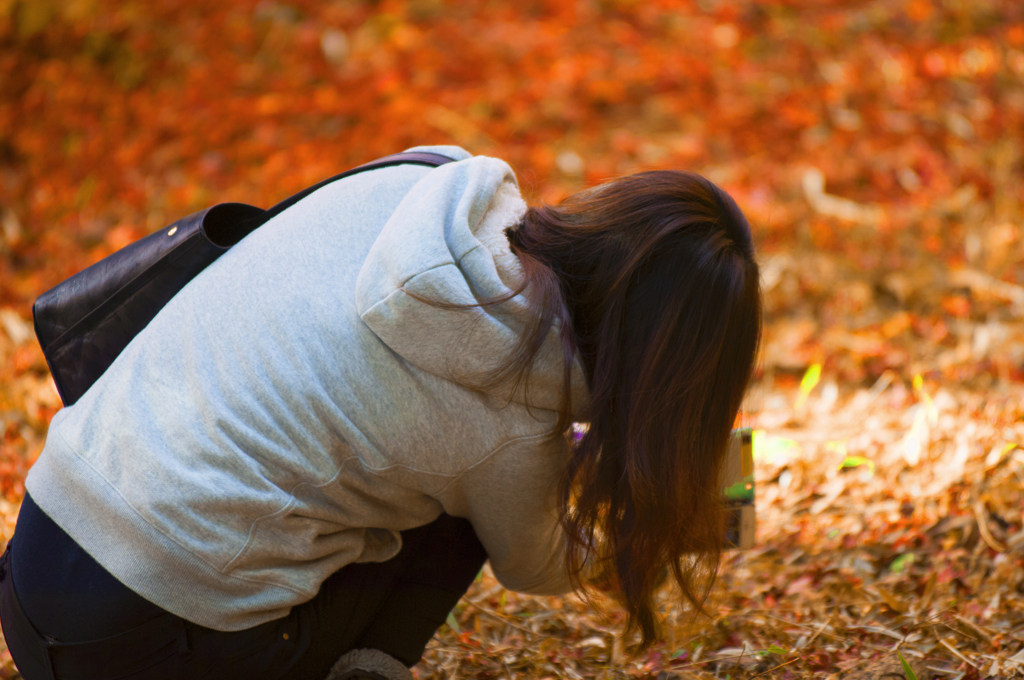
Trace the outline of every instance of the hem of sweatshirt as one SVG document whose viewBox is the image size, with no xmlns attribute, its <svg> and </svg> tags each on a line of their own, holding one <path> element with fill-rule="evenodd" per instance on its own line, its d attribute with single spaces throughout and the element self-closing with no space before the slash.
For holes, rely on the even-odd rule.
<svg viewBox="0 0 1024 680">
<path fill-rule="evenodd" d="M 309 599 L 310 595 L 277 584 L 226 575 L 181 546 L 146 522 L 109 482 L 76 453 L 56 432 L 51 432 L 45 452 L 34 465 L 26 482 L 26 489 L 40 508 L 105 569 L 124 585 L 145 599 L 170 612 L 195 624 L 221 631 L 243 630 L 288 615 L 292 606 Z"/>
</svg>

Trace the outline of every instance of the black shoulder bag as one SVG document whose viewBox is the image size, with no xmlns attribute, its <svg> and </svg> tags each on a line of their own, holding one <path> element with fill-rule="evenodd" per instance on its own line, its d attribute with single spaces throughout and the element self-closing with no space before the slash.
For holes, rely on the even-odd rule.
<svg viewBox="0 0 1024 680">
<path fill-rule="evenodd" d="M 66 280 L 37 298 L 33 306 L 35 331 L 64 405 L 75 403 L 105 371 L 128 344 L 187 283 L 232 246 L 258 227 L 311 193 L 332 182 L 361 172 L 403 164 L 438 166 L 455 160 L 442 155 L 430 153 L 399 153 L 379 159 L 329 178 L 294 195 L 267 210 L 241 203 L 222 203 L 188 216 L 121 249 Z"/>
</svg>

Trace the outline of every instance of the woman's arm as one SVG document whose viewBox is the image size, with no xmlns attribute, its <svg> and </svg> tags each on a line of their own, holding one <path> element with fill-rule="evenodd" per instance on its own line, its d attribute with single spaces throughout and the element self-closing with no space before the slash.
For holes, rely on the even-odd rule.
<svg viewBox="0 0 1024 680">
<path fill-rule="evenodd" d="M 488 554 L 494 574 L 503 585 L 511 590 L 539 595 L 560 594 L 571 589 L 565 566 L 565 539 L 557 520 L 555 492 L 565 459 L 564 444 L 545 441 L 546 434 L 510 440 L 447 485 L 439 497 L 448 514 L 469 519 Z"/>
</svg>

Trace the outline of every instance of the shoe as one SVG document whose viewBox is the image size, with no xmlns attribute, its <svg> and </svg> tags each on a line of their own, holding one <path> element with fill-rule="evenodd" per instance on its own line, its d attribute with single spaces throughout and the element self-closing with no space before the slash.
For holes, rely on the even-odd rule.
<svg viewBox="0 0 1024 680">
<path fill-rule="evenodd" d="M 410 670 L 398 660 L 382 651 L 374 649 L 356 649 L 343 654 L 332 668 L 326 680 L 413 680 L 413 676 Z"/>
</svg>

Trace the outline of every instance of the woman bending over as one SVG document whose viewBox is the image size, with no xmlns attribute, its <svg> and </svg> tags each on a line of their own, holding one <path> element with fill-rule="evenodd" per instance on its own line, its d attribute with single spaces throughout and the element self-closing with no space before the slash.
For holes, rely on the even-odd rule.
<svg viewBox="0 0 1024 680">
<path fill-rule="evenodd" d="M 0 617 L 11 654 L 26 680 L 72 678 L 235 679 L 405 678 L 487 558 L 503 586 L 526 593 L 551 594 L 582 588 L 584 564 L 608 577 L 646 645 L 657 635 L 651 594 L 667 569 L 693 604 L 700 606 L 717 566 L 723 533 L 720 475 L 729 435 L 752 370 L 760 332 L 759 280 L 749 224 L 731 197 L 699 175 L 672 171 L 644 172 L 579 192 L 556 206 L 526 207 L 508 164 L 451 147 L 421 147 L 457 160 L 434 170 L 408 164 L 357 174 L 319 189 L 252 233 L 189 283 L 132 342 L 82 398 L 53 419 L 43 453 L 26 480 L 28 492 L 3 564 Z M 571 438 L 573 422 L 590 424 L 580 441 Z"/>
</svg>

